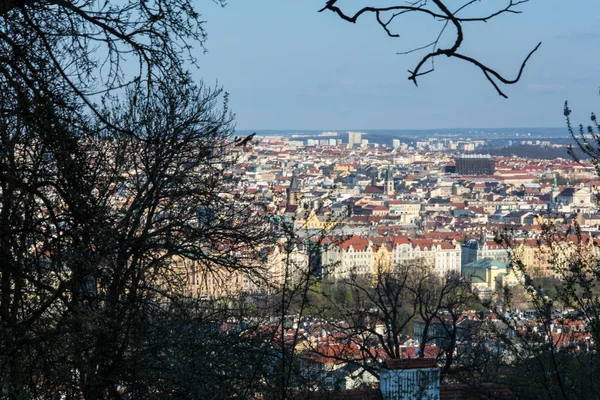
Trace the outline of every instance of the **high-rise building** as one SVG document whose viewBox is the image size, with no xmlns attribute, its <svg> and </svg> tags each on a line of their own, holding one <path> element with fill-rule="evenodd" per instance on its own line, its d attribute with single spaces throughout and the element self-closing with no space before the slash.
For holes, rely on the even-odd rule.
<svg viewBox="0 0 600 400">
<path fill-rule="evenodd" d="M 348 143 L 350 147 L 354 146 L 355 145 L 360 145 L 362 140 L 362 133 L 360 132 L 353 132 L 349 131 L 348 134 Z"/>
<path fill-rule="evenodd" d="M 456 160 L 456 172 L 460 175 L 493 175 L 495 171 L 495 162 L 490 155 L 472 154 L 467 155 L 463 155 Z"/>
<path fill-rule="evenodd" d="M 398 139 L 393 139 L 392 142 L 392 146 L 395 150 L 396 149 L 400 148 L 400 140 Z"/>
</svg>

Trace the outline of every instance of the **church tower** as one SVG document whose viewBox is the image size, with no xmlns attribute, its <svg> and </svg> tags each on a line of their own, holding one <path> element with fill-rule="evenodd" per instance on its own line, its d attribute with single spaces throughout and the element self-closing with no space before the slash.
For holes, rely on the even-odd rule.
<svg viewBox="0 0 600 400">
<path fill-rule="evenodd" d="M 297 205 L 300 197 L 300 187 L 298 179 L 296 177 L 295 173 L 293 173 L 290 183 L 289 187 L 286 190 L 286 195 L 287 205 Z"/>
<path fill-rule="evenodd" d="M 389 196 L 393 196 L 395 193 L 394 186 L 394 182 L 391 168 L 387 168 L 385 175 L 384 194 Z"/>
<path fill-rule="evenodd" d="M 549 205 L 550 211 L 555 212 L 557 212 L 558 207 L 557 200 L 556 200 L 560 193 L 560 190 L 557 183 L 557 176 L 558 175 L 554 174 L 554 182 L 552 190 L 550 196 L 550 201 Z"/>
</svg>

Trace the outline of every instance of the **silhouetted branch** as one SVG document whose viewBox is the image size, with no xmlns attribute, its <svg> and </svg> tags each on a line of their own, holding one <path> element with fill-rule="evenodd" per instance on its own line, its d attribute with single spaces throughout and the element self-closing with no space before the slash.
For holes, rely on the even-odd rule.
<svg viewBox="0 0 600 400">
<path fill-rule="evenodd" d="M 408 79 L 418 86 L 417 78 L 435 71 L 434 59 L 440 56 L 459 59 L 475 66 L 481 70 L 486 78 L 492 85 L 500 96 L 506 98 L 507 96 L 500 87 L 499 83 L 509 85 L 519 82 L 527 62 L 540 46 L 541 42 L 532 50 L 522 62 L 516 78 L 512 79 L 507 78 L 491 67 L 481 62 L 475 57 L 465 55 L 458 52 L 464 40 L 463 24 L 477 22 L 486 22 L 503 14 L 520 14 L 522 11 L 515 9 L 520 5 L 529 1 L 527 0 L 509 0 L 506 6 L 499 8 L 495 11 L 481 16 L 462 17 L 458 14 L 479 1 L 475 0 L 469 0 L 454 11 L 450 10 L 445 0 L 431 0 L 431 5 L 426 1 L 417 1 L 409 4 L 384 7 L 376 7 L 370 6 L 364 7 L 353 14 L 347 14 L 341 8 L 337 6 L 338 0 L 329 0 L 319 12 L 327 10 L 331 11 L 347 22 L 355 23 L 363 14 L 374 13 L 378 23 L 389 37 L 401 37 L 391 29 L 390 25 L 397 17 L 410 13 L 416 13 L 428 15 L 439 21 L 444 23 L 436 39 L 428 44 L 397 54 L 407 54 L 430 48 L 434 50 L 423 56 L 414 69 L 410 70 Z M 437 48 L 440 40 L 450 22 L 456 30 L 454 43 L 449 47 L 445 48 Z M 431 62 L 431 67 L 423 72 L 423 67 L 427 62 Z M 383 18 L 385 13 L 393 13 L 388 19 Z"/>
</svg>

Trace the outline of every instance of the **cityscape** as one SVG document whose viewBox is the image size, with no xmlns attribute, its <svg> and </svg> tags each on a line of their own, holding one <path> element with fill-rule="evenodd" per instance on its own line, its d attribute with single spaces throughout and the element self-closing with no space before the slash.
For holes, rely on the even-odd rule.
<svg viewBox="0 0 600 400">
<path fill-rule="evenodd" d="M 310 377 L 318 390 L 340 390 L 376 398 L 378 387 L 385 398 L 403 390 L 418 390 L 410 385 L 410 373 L 432 373 L 427 398 L 465 396 L 462 385 L 439 384 L 439 360 L 447 357 L 448 337 L 457 334 L 451 352 L 458 369 L 466 348 L 484 338 L 487 347 L 499 346 L 491 331 L 537 332 L 543 343 L 550 339 L 557 350 L 583 351 L 595 347 L 587 321 L 566 303 L 551 305 L 570 261 L 577 259 L 589 266 L 600 254 L 600 219 L 597 187 L 600 182 L 593 162 L 510 156 L 492 156 L 486 153 L 491 141 L 484 136 L 479 140 L 456 138 L 433 138 L 408 142 L 393 138 L 390 146 L 367 140 L 368 133 L 350 132 L 322 132 L 317 138 L 288 135 L 256 136 L 251 145 L 239 150 L 239 162 L 233 173 L 240 176 L 240 194 L 250 200 L 267 220 L 292 226 L 297 236 L 295 245 L 290 248 L 285 240 L 264 253 L 265 275 L 253 280 L 243 272 L 215 274 L 194 270 L 196 275 L 189 277 L 191 295 L 206 300 L 244 296 L 248 302 L 279 291 L 291 282 L 298 285 L 308 279 L 327 287 L 377 286 L 389 274 L 417 277 L 424 273 L 434 275 L 446 285 L 462 285 L 475 297 L 454 310 L 439 307 L 427 317 L 408 318 L 400 329 L 386 321 L 385 307 L 374 306 L 373 314 L 363 323 L 372 324 L 367 335 L 355 326 L 345 326 L 342 321 L 322 319 L 322 310 L 289 315 L 290 325 L 283 334 L 296 339 L 293 346 L 299 360 L 300 376 Z M 377 335 L 386 336 L 390 330 L 401 336 L 397 344 L 400 353 L 390 361 L 394 350 Z M 549 140 L 521 140 L 523 146 L 567 147 Z M 510 394 L 509 387 L 495 384 L 485 389 Z M 551 315 L 540 319 L 539 298 Z M 506 290 L 512 290 L 517 302 L 506 303 Z M 508 350 L 501 357 L 517 357 Z M 391 372 L 378 369 L 383 362 Z"/>
<path fill-rule="evenodd" d="M 591 400 L 600 398 L 600 126 L 594 110 L 598 108 L 597 54 L 599 2 L 504 0 L 427 0 L 378 2 L 371 0 L 242 1 L 142 0 L 1 0 L 0 5 L 0 399 L 12 400 L 459 400 L 464 399 Z"/>
</svg>

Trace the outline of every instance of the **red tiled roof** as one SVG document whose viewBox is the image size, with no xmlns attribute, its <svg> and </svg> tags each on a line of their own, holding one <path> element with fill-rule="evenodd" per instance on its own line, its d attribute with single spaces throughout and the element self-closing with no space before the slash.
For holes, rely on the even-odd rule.
<svg viewBox="0 0 600 400">
<path fill-rule="evenodd" d="M 369 185 L 365 187 L 364 193 L 371 194 L 383 194 L 384 192 L 383 188 L 382 188 L 375 186 Z"/>
<path fill-rule="evenodd" d="M 400 237 L 396 236 L 398 237 L 394 237 L 393 244 L 394 247 L 398 245 L 408 244 L 410 243 L 408 238 L 406 237 Z"/>
<path fill-rule="evenodd" d="M 441 249 L 450 250 L 455 249 L 455 246 L 451 244 L 453 243 L 447 242 L 443 242 L 439 243 Z"/>
<path fill-rule="evenodd" d="M 369 240 L 365 238 L 363 238 L 356 236 L 352 236 L 352 237 L 345 241 L 340 245 L 341 250 L 346 250 L 350 248 L 350 245 L 356 251 L 363 251 L 367 249 L 369 245 Z"/>
</svg>

